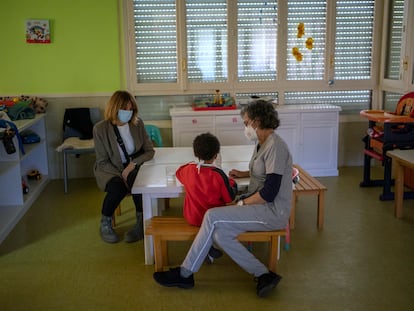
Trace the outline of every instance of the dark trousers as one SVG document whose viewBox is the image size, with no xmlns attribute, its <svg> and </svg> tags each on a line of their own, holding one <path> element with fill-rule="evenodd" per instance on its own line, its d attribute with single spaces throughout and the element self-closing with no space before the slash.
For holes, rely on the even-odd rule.
<svg viewBox="0 0 414 311">
<path fill-rule="evenodd" d="M 133 171 L 128 175 L 127 182 L 129 186 L 127 186 L 121 177 L 117 176 L 112 178 L 107 184 L 105 189 L 106 195 L 103 202 L 102 215 L 109 217 L 111 217 L 116 209 L 120 203 L 129 193 L 138 172 L 138 169 Z M 142 194 L 133 194 L 132 196 L 136 209 L 137 213 L 143 211 L 142 204 Z"/>
</svg>

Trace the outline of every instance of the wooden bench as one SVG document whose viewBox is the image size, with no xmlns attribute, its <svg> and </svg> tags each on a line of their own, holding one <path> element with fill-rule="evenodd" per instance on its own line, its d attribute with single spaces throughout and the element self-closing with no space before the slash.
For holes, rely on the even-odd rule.
<svg viewBox="0 0 414 311">
<path fill-rule="evenodd" d="M 148 222 L 146 227 L 145 234 L 153 236 L 154 251 L 155 271 L 162 271 L 164 266 L 168 266 L 168 254 L 167 241 L 184 241 L 193 240 L 199 231 L 199 228 L 188 224 L 184 218 L 180 217 L 154 216 Z M 270 242 L 270 247 L 268 265 L 269 270 L 276 272 L 279 249 L 280 236 L 286 236 L 286 230 L 255 232 L 246 232 L 239 235 L 237 240 L 248 242 Z"/>
<path fill-rule="evenodd" d="M 315 178 L 310 175 L 302 168 L 298 165 L 294 165 L 299 171 L 299 182 L 294 185 L 292 201 L 292 206 L 289 223 L 290 229 L 294 229 L 295 225 L 295 221 L 296 203 L 298 196 L 303 195 L 318 195 L 317 212 L 317 228 L 322 230 L 324 223 L 324 204 L 325 192 L 328 189 Z"/>
</svg>

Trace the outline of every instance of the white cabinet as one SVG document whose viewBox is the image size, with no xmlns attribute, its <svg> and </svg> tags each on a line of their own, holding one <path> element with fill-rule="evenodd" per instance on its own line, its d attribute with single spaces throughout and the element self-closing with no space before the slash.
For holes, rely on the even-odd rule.
<svg viewBox="0 0 414 311">
<path fill-rule="evenodd" d="M 338 132 L 340 107 L 332 105 L 318 105 L 302 105 L 282 106 L 277 108 L 281 124 L 276 131 L 286 142 L 292 154 L 294 163 L 298 164 L 314 176 L 338 176 L 337 163 L 338 159 Z M 173 146 L 191 146 L 194 138 L 197 134 L 209 131 L 218 137 L 222 145 L 237 145 L 252 144 L 243 134 L 244 126 L 240 114 L 240 110 L 228 110 L 194 111 L 189 107 L 170 108 L 170 114 L 172 118 Z"/>
<path fill-rule="evenodd" d="M 240 114 L 235 115 L 233 114 L 231 115 L 217 115 L 215 118 L 215 130 L 214 132 L 217 137 L 222 145 L 239 145 L 254 144 L 247 139 L 243 133 L 244 129 L 243 119 L 242 121 Z"/>
<path fill-rule="evenodd" d="M 200 133 L 209 132 L 214 133 L 214 116 L 203 116 L 196 115 L 192 116 L 173 118 L 172 121 L 172 128 L 179 129 L 179 133 L 173 134 L 173 146 L 192 146 L 193 139 Z"/>
<path fill-rule="evenodd" d="M 244 125 L 240 115 L 240 110 L 224 110 L 202 111 L 193 111 L 191 108 L 185 107 L 175 108 L 170 109 L 170 114 L 172 118 L 173 146 L 191 146 L 195 137 L 199 134 L 209 132 L 217 136 L 222 145 L 239 145 L 252 144 L 243 134 Z"/>
<path fill-rule="evenodd" d="M 25 153 L 21 152 L 16 136 L 12 139 L 16 148 L 16 152 L 8 155 L 1 140 L 0 147 L 0 244 L 28 209 L 44 188 L 48 180 L 48 168 L 45 123 L 44 114 L 37 114 L 34 119 L 19 120 L 14 122 L 21 134 L 26 130 L 30 130 L 40 136 L 40 142 L 36 143 L 23 145 Z M 27 173 L 33 170 L 38 170 L 42 177 L 38 180 L 27 180 Z M 29 192 L 24 195 L 22 185 L 22 178 L 24 178 L 29 188 Z"/>
<path fill-rule="evenodd" d="M 338 113 L 334 112 L 329 112 L 323 113 L 323 120 L 318 112 L 310 113 L 301 113 L 301 135 L 299 145 L 301 149 L 299 153 L 300 156 L 297 161 L 303 167 L 312 172 L 314 176 L 334 176 L 338 175 L 337 166 L 338 134 Z"/>
</svg>

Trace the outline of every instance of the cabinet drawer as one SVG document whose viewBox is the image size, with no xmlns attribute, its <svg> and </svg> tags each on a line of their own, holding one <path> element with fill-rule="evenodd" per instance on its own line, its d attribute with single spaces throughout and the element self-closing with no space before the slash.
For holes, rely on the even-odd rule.
<svg viewBox="0 0 414 311">
<path fill-rule="evenodd" d="M 336 121 L 338 116 L 338 113 L 336 112 L 326 112 L 320 113 L 316 112 L 314 113 L 302 113 L 302 118 L 301 116 L 302 121 Z"/>
<path fill-rule="evenodd" d="M 217 116 L 216 119 L 216 127 L 220 128 L 221 127 L 228 127 L 243 128 L 244 126 L 243 121 L 239 115 L 229 115 L 227 116 Z"/>
<path fill-rule="evenodd" d="M 298 122 L 299 114 L 279 114 L 279 118 L 281 122 L 281 125 L 290 124 L 297 124 Z"/>
<path fill-rule="evenodd" d="M 194 127 L 214 127 L 214 117 L 210 116 L 193 116 L 191 117 L 185 117 L 173 118 L 173 127 L 178 128 L 184 128 L 186 129 Z"/>
</svg>

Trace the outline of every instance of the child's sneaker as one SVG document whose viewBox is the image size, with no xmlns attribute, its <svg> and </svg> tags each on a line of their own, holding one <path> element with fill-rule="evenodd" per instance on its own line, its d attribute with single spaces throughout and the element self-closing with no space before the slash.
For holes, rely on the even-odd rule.
<svg viewBox="0 0 414 311">
<path fill-rule="evenodd" d="M 223 255 L 222 251 L 212 246 L 211 247 L 207 256 L 206 255 L 205 263 L 210 264 L 211 264 L 215 261 L 213 260 L 222 257 Z"/>
</svg>

